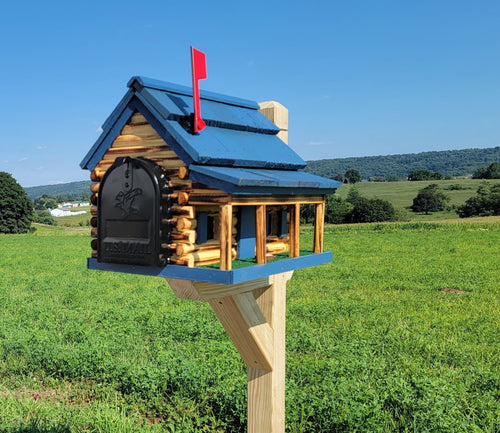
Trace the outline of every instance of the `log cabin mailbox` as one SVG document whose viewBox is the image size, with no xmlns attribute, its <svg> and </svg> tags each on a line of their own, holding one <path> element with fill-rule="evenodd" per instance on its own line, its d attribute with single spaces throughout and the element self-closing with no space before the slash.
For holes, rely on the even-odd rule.
<svg viewBox="0 0 500 433">
<path fill-rule="evenodd" d="M 285 393 L 285 311 L 286 282 L 296 269 L 332 262 L 332 253 L 323 251 L 323 234 L 325 195 L 333 192 L 342 184 L 301 171 L 307 165 L 286 143 L 288 126 L 287 110 L 279 104 L 255 102 L 208 92 L 201 92 L 201 110 L 206 127 L 199 132 L 193 132 L 193 89 L 142 77 L 133 77 L 128 84 L 129 90 L 103 125 L 103 132 L 81 163 L 81 168 L 91 170 L 92 211 L 92 256 L 87 260 L 89 269 L 152 275 L 166 278 L 175 293 L 182 298 L 208 301 L 248 367 L 248 431 L 255 433 L 284 433 Z M 316 205 L 313 251 L 305 252 L 300 247 L 300 204 Z"/>
</svg>

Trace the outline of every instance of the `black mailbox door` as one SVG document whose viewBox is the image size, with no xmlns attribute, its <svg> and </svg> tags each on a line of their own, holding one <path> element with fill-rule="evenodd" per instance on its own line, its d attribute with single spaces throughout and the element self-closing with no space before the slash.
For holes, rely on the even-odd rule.
<svg viewBox="0 0 500 433">
<path fill-rule="evenodd" d="M 162 211 L 170 205 L 162 202 L 162 193 L 168 192 L 168 182 L 161 168 L 153 162 L 145 159 L 124 157 L 117 159 L 106 173 L 101 182 L 98 198 L 98 261 L 104 262 L 152 266 L 164 266 L 167 262 L 167 258 L 162 250 L 162 242 L 168 243 L 168 227 L 162 226 Z"/>
</svg>

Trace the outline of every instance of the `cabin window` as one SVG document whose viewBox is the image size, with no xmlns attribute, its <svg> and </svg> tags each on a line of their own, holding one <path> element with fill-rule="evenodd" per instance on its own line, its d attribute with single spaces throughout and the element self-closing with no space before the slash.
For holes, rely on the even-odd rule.
<svg viewBox="0 0 500 433">
<path fill-rule="evenodd" d="M 206 243 L 207 241 L 216 239 L 217 233 L 217 215 L 206 212 L 198 212 L 196 219 L 197 219 L 197 233 L 196 243 L 199 244 Z"/>
</svg>

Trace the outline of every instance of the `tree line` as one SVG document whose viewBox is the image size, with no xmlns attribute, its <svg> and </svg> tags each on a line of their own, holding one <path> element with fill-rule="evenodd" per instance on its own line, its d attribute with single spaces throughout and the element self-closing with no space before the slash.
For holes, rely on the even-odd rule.
<svg viewBox="0 0 500 433">
<path fill-rule="evenodd" d="M 432 172 L 438 172 L 445 176 L 466 176 L 474 173 L 481 167 L 500 161 L 500 146 L 491 148 L 425 152 L 414 154 L 404 154 L 379 156 L 327 159 L 309 161 L 305 170 L 311 173 L 326 177 L 332 178 L 352 168 L 359 170 L 365 180 L 372 178 L 384 178 L 384 180 L 406 180 L 408 176 L 413 170 L 426 169 Z"/>
<path fill-rule="evenodd" d="M 47 224 L 54 224 L 55 220 L 46 209 L 58 204 L 56 198 L 46 196 L 42 196 L 35 199 L 35 204 L 29 199 L 25 191 L 10 174 L 0 171 L 0 233 L 26 233 L 30 231 L 32 222 Z M 335 194 L 327 196 L 325 207 L 325 223 L 334 224 L 394 221 L 400 220 L 401 216 L 389 201 L 375 198 L 371 199 L 361 196 L 358 189 L 352 185 L 345 200 Z M 477 190 L 476 195 L 467 199 L 463 205 L 457 207 L 456 212 L 460 218 L 478 216 L 500 215 L 500 183 L 491 185 L 483 181 Z M 421 189 L 413 200 L 413 205 L 409 208 L 414 212 L 419 212 L 427 214 L 443 210 L 450 198 L 439 188 L 438 184 L 433 183 Z M 315 211 L 314 205 L 301 205 L 301 220 L 305 223 L 313 222 Z M 495 173 L 495 166 L 490 166 L 485 172 Z M 450 185 L 449 189 L 459 188 L 461 185 Z M 354 178 L 344 177 L 344 181 Z M 63 201 L 63 197 L 58 198 Z"/>
</svg>

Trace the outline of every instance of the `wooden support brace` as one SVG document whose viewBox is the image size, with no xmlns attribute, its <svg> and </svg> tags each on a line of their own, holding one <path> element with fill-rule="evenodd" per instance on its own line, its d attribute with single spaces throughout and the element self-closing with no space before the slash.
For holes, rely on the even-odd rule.
<svg viewBox="0 0 500 433">
<path fill-rule="evenodd" d="M 232 285 L 170 279 L 167 280 L 179 297 L 207 300 L 239 352 L 248 368 L 247 379 L 248 405 L 248 433 L 284 433 L 285 429 L 285 342 L 286 320 L 286 283 L 291 278 L 293 271 Z"/>
</svg>

